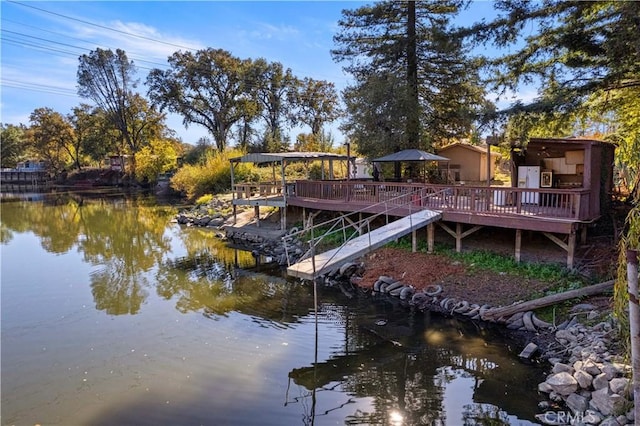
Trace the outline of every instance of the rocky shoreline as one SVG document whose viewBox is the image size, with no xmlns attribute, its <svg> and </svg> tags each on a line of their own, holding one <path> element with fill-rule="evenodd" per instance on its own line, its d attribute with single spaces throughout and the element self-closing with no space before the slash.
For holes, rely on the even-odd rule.
<svg viewBox="0 0 640 426">
<path fill-rule="evenodd" d="M 548 323 L 537 318 L 533 312 L 523 312 L 492 321 L 503 325 L 508 330 L 528 339 L 529 343 L 520 355 L 523 359 L 535 357 L 550 363 L 550 372 L 545 381 L 539 384 L 538 390 L 549 399 L 538 404 L 542 412 L 537 417 L 542 424 L 577 424 L 614 426 L 635 424 L 630 367 L 621 357 L 617 341 L 618 325 L 610 313 L 599 312 L 594 306 L 579 304 L 574 307 L 570 318 L 558 325 Z M 223 215 L 220 211 L 230 211 L 230 202 L 214 198 L 210 204 L 179 213 L 175 220 L 180 225 L 214 228 L 220 237 L 253 253 L 256 257 L 261 256 L 280 265 L 285 265 L 301 257 L 306 249 L 303 243 L 293 238 L 281 238 L 288 236 L 285 232 L 264 236 L 232 225 L 232 214 Z M 433 311 L 474 321 L 486 321 L 485 315 L 492 307 L 454 298 L 440 297 L 442 290 L 439 286 L 430 286 L 417 292 L 411 285 L 387 276 L 381 276 L 372 288 L 374 296 L 395 297 L 409 308 Z M 349 285 L 357 286 L 365 264 L 350 263 L 322 278 L 325 285 L 338 286 L 347 293 Z"/>
</svg>

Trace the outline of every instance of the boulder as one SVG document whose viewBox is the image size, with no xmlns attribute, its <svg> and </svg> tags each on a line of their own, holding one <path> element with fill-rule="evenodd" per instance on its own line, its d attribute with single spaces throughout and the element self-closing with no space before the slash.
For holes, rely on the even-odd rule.
<svg viewBox="0 0 640 426">
<path fill-rule="evenodd" d="M 578 386 L 578 382 L 572 375 L 567 372 L 561 372 L 559 373 L 550 375 L 547 379 L 546 382 L 552 389 L 555 393 L 561 395 L 569 395 L 577 390 Z"/>
<path fill-rule="evenodd" d="M 571 366 L 563 363 L 558 363 L 553 366 L 552 373 L 555 374 L 563 372 L 568 372 L 566 373 L 573 374 L 575 369 Z"/>
<path fill-rule="evenodd" d="M 583 370 L 590 374 L 590 375 L 595 376 L 601 373 L 600 369 L 596 363 L 592 360 L 588 359 L 583 362 L 582 369 Z"/>
<path fill-rule="evenodd" d="M 606 373 L 600 373 L 593 378 L 592 385 L 595 390 L 599 390 L 604 388 L 608 390 L 609 382 L 606 377 Z"/>
<path fill-rule="evenodd" d="M 583 370 L 577 370 L 573 375 L 574 379 L 575 378 L 579 385 L 582 389 L 586 389 L 590 388 L 591 384 L 592 384 L 593 378 L 590 374 Z"/>
<path fill-rule="evenodd" d="M 619 411 L 623 408 L 626 403 L 626 400 L 618 394 L 609 394 L 609 390 L 608 387 L 597 390 L 592 393 L 592 398 L 590 403 L 599 411 L 604 415 L 608 416 Z"/>
<path fill-rule="evenodd" d="M 584 397 L 575 393 L 571 393 L 567 398 L 565 402 L 567 406 L 571 409 L 573 413 L 584 413 L 587 409 L 589 405 L 589 401 Z"/>
<path fill-rule="evenodd" d="M 627 378 L 613 378 L 609 383 L 609 387 L 612 393 L 622 395 L 628 395 L 631 389 L 630 384 L 630 380 Z"/>
</svg>

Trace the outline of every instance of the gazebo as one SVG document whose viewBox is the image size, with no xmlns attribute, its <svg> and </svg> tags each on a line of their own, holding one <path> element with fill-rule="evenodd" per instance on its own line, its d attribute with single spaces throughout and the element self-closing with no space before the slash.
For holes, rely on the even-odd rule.
<svg viewBox="0 0 640 426">
<path fill-rule="evenodd" d="M 375 163 L 396 163 L 396 170 L 398 170 L 400 163 L 421 163 L 423 171 L 423 176 L 426 175 L 426 164 L 429 162 L 446 162 L 448 168 L 449 158 L 448 158 L 417 149 L 407 149 L 371 160 L 375 167 Z M 400 177 L 398 172 L 396 172 L 396 179 Z"/>
</svg>

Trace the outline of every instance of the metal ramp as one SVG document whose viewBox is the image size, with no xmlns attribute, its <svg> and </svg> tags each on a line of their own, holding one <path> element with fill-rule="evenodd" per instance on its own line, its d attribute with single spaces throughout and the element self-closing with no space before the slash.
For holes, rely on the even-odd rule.
<svg viewBox="0 0 640 426">
<path fill-rule="evenodd" d="M 386 225 L 359 236 L 348 241 L 340 247 L 306 258 L 288 267 L 286 274 L 304 279 L 310 280 L 337 269 L 345 263 L 357 259 L 365 254 L 383 246 L 392 241 L 440 219 L 443 214 L 431 210 L 423 209 L 394 221 Z"/>
</svg>

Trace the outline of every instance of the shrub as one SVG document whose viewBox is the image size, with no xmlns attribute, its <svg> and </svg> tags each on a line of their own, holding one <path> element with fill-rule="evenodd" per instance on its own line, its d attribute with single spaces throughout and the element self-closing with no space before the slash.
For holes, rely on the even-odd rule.
<svg viewBox="0 0 640 426">
<path fill-rule="evenodd" d="M 242 151 L 236 150 L 228 150 L 222 153 L 217 152 L 208 154 L 203 164 L 197 165 L 185 165 L 177 171 L 171 180 L 171 187 L 176 190 L 185 194 L 188 199 L 193 200 L 205 194 L 217 194 L 226 192 L 230 189 L 231 179 L 230 164 L 229 159 L 243 155 Z M 235 181 L 249 180 L 253 174 L 254 168 L 252 165 L 242 163 L 237 165 L 234 171 Z"/>
</svg>

